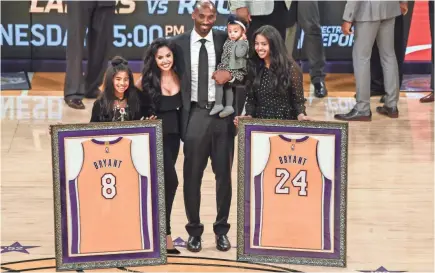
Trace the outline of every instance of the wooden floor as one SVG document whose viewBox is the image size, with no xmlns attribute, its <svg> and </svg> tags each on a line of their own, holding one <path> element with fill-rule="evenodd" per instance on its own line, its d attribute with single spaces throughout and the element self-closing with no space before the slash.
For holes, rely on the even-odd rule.
<svg viewBox="0 0 435 273">
<path fill-rule="evenodd" d="M 64 81 L 65 73 L 44 73 L 43 72 L 34 74 L 32 81 L 32 89 L 25 93 L 31 96 L 48 96 L 56 95 L 63 96 Z M 353 75 L 349 74 L 331 74 L 326 78 L 328 89 L 331 91 L 329 96 L 334 97 L 353 96 L 355 93 L 354 89 L 355 81 Z M 310 79 L 308 75 L 304 75 L 304 90 L 308 92 L 310 89 Z M 2 91 L 2 95 L 8 96 L 9 95 L 20 95 L 22 91 L 14 91 Z M 140 74 L 136 73 L 134 75 L 135 81 L 139 78 Z M 405 93 L 400 95 L 405 96 Z"/>
<path fill-rule="evenodd" d="M 277 265 L 288 269 L 314 272 L 337 271 L 357 272 L 361 270 L 373 271 L 382 266 L 390 271 L 434 272 L 434 104 L 421 104 L 417 99 L 426 93 L 412 94 L 401 93 L 399 105 L 400 119 L 394 120 L 379 116 L 375 112 L 379 97 L 372 98 L 373 121 L 369 123 L 350 123 L 348 181 L 348 191 L 347 269 L 289 265 Z M 47 125 L 58 123 L 85 123 L 89 121 L 93 100 L 85 100 L 86 110 L 73 110 L 64 105 L 62 96 L 63 74 L 51 73 L 34 74 L 32 91 L 3 91 L 1 99 L 1 246 L 8 246 L 16 242 L 24 246 L 38 246 L 28 249 L 29 254 L 18 252 L 1 253 L 2 270 L 13 269 L 48 268 L 43 271 L 54 271 L 54 252 L 53 195 L 50 138 Z M 225 253 L 215 250 L 212 226 L 216 213 L 215 204 L 215 184 L 210 166 L 207 166 L 202 189 L 201 218 L 204 222 L 203 251 L 198 254 L 191 253 L 180 247 L 184 258 L 171 257 L 166 267 L 141 268 L 148 271 L 254 271 L 235 262 L 236 252 L 234 248 Z M 353 76 L 348 75 L 331 75 L 327 82 L 331 95 L 323 99 L 308 97 L 307 108 L 308 114 L 318 120 L 332 120 L 334 114 L 349 111 L 355 103 L 354 98 Z M 172 217 L 173 238 L 188 239 L 184 227 L 186 220 L 182 196 L 183 188 L 180 180 Z M 233 196 L 230 220 L 232 226 L 229 235 L 232 244 L 236 245 L 236 201 L 237 183 L 233 183 Z M 181 154 L 177 163 L 178 175 L 182 177 L 183 158 Z M 45 258 L 40 261 L 4 264 L 10 262 Z M 234 163 L 232 180 L 236 182 L 236 168 Z M 198 257 L 207 257 L 213 259 L 198 259 Z M 226 259 L 231 261 L 217 260 L 212 258 Z M 264 270 L 271 268 L 258 266 Z M 305 90 L 309 90 L 308 81 Z"/>
</svg>

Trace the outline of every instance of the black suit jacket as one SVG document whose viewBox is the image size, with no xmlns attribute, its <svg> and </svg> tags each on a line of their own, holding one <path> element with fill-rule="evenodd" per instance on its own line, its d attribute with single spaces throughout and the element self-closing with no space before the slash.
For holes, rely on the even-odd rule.
<svg viewBox="0 0 435 273">
<path fill-rule="evenodd" d="M 172 38 L 173 43 L 174 42 L 176 50 L 175 55 L 176 59 L 175 62 L 179 75 L 181 83 L 182 100 L 183 106 L 181 110 L 181 137 L 183 141 L 186 134 L 191 106 L 191 54 L 190 43 L 191 31 L 189 31 Z M 223 50 L 223 46 L 227 38 L 227 33 L 222 31 L 213 29 L 212 32 L 213 36 L 216 59 L 216 66 L 220 63 Z"/>
</svg>

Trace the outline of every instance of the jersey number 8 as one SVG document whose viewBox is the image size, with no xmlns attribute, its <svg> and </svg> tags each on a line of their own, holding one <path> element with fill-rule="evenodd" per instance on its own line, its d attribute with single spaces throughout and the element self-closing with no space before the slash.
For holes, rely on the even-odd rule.
<svg viewBox="0 0 435 273">
<path fill-rule="evenodd" d="M 104 174 L 101 180 L 102 188 L 102 194 L 104 198 L 109 199 L 113 199 L 116 195 L 116 186 L 115 188 L 116 182 L 116 177 L 112 174 Z"/>
</svg>

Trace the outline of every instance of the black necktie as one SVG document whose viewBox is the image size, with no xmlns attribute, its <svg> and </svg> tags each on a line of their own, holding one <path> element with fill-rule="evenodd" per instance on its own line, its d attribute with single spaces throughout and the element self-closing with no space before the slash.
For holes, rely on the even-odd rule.
<svg viewBox="0 0 435 273">
<path fill-rule="evenodd" d="M 201 45 L 199 53 L 198 77 L 198 103 L 201 107 L 205 107 L 208 102 L 208 79 L 209 75 L 208 66 L 208 54 L 205 45 L 206 39 L 200 39 Z"/>
</svg>

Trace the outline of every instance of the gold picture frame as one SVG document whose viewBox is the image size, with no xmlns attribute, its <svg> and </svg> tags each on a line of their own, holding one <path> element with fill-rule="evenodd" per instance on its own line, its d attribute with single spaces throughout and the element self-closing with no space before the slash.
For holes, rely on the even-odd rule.
<svg viewBox="0 0 435 273">
<path fill-rule="evenodd" d="M 244 119 L 239 121 L 238 144 L 238 196 L 237 261 L 289 264 L 346 267 L 346 235 L 347 189 L 348 131 L 348 123 L 278 120 Z"/>
<path fill-rule="evenodd" d="M 163 157 L 162 126 L 161 119 L 152 121 L 134 121 L 122 122 L 56 125 L 51 126 L 54 199 L 56 270 L 81 270 L 86 269 L 167 264 Z"/>
</svg>

